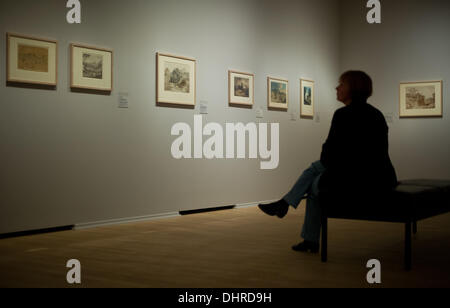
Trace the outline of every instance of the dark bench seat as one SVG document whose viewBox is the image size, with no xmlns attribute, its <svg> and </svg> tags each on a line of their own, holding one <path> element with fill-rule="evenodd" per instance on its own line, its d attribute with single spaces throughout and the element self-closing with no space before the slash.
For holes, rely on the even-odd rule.
<svg viewBox="0 0 450 308">
<path fill-rule="evenodd" d="M 369 196 L 365 195 L 355 196 L 340 196 L 333 194 L 321 193 L 320 198 L 320 202 L 322 209 L 322 261 L 327 262 L 328 219 L 341 219 L 375 221 L 384 222 L 405 223 L 405 266 L 406 270 L 411 270 L 412 266 L 412 232 L 417 233 L 417 222 L 426 219 L 450 212 L 450 181 L 434 180 L 409 180 L 400 182 L 399 186 L 391 193 L 385 195 Z"/>
</svg>

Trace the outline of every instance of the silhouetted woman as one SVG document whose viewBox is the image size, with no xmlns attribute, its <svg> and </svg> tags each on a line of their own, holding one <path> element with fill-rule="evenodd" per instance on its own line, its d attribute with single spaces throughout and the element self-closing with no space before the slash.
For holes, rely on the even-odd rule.
<svg viewBox="0 0 450 308">
<path fill-rule="evenodd" d="M 259 205 L 260 209 L 269 215 L 284 218 L 288 212 L 290 205 L 297 209 L 302 199 L 307 195 L 306 215 L 301 236 L 305 241 L 293 247 L 296 251 L 317 253 L 319 249 L 321 222 L 321 209 L 318 200 L 319 192 L 324 191 L 342 196 L 347 196 L 381 195 L 392 190 L 398 185 L 396 173 L 389 156 L 388 134 L 389 129 L 383 115 L 379 110 L 367 103 L 367 99 L 372 96 L 372 80 L 366 73 L 359 71 L 349 71 L 341 75 L 337 89 L 337 100 L 346 105 L 334 114 L 331 129 L 327 140 L 323 147 L 320 161 L 313 163 L 301 176 L 290 192 L 279 201 L 271 204 Z"/>
</svg>

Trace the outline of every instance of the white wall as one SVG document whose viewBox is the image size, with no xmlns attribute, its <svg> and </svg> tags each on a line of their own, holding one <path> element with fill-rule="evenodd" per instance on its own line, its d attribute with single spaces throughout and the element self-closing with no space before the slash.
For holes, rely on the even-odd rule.
<svg viewBox="0 0 450 308">
<path fill-rule="evenodd" d="M 59 43 L 59 75 L 57 91 L 6 87 L 5 66 L 0 64 L 0 233 L 5 233 L 83 223 L 277 199 L 287 192 L 303 169 L 319 157 L 321 146 L 328 132 L 330 119 L 337 106 L 334 89 L 339 73 L 339 1 L 201 0 L 110 0 L 82 1 L 82 25 L 68 25 L 65 20 L 65 0 L 17 0 L 0 2 L 0 33 L 12 32 L 56 39 Z M 280 167 L 271 171 L 260 171 L 259 160 L 174 160 L 169 151 L 174 138 L 170 135 L 171 127 L 178 122 L 193 123 L 193 115 L 199 113 L 199 106 L 194 110 L 157 107 L 155 101 L 155 55 L 157 51 L 197 58 L 197 101 L 208 101 L 210 110 L 204 122 L 248 122 L 280 123 Z M 71 93 L 69 86 L 69 45 L 72 41 L 114 49 L 114 91 L 111 96 Z M 256 104 L 253 110 L 228 107 L 228 68 L 256 73 Z M 291 111 L 299 112 L 299 80 L 302 76 L 316 80 L 317 102 L 321 123 L 308 120 L 289 121 Z M 291 107 L 288 113 L 267 111 L 266 82 L 267 75 L 289 79 Z M 128 91 L 130 95 L 130 110 L 118 109 L 118 91 Z M 0 63 L 5 63 L 6 39 L 0 39 Z M 256 110 L 259 106 L 265 109 L 265 119 L 256 120 Z"/>
<path fill-rule="evenodd" d="M 448 108 L 450 93 L 450 2 L 446 0 L 382 0 L 382 25 L 369 25 L 365 19 L 366 14 L 365 1 L 357 0 L 343 0 L 341 8 L 341 70 L 360 69 L 367 71 L 374 79 L 375 92 L 370 102 L 385 113 L 394 115 L 394 122 L 389 124 L 391 130 L 390 141 L 391 157 L 396 168 L 400 179 L 417 178 L 450 178 L 450 121 Z M 399 83 L 410 81 L 427 81 L 430 80 L 444 80 L 444 116 L 439 118 L 399 119 Z"/>
</svg>

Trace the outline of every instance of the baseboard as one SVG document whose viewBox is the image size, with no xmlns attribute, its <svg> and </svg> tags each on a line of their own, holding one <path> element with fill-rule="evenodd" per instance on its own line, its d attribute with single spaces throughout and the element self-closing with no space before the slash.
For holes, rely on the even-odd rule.
<svg viewBox="0 0 450 308">
<path fill-rule="evenodd" d="M 73 230 L 74 226 L 60 226 L 62 227 L 57 227 L 41 229 L 32 230 L 24 231 L 19 231 L 17 232 L 0 234 L 0 239 L 4 239 L 11 238 L 28 236 L 35 235 L 50 233 L 53 233 L 66 231 Z"/>
<path fill-rule="evenodd" d="M 81 223 L 74 225 L 73 230 L 80 230 L 94 228 L 104 226 L 108 226 L 124 224 L 149 221 L 170 218 L 181 216 L 179 212 L 171 212 L 169 213 L 165 213 L 145 216 L 117 219 L 85 223 Z M 275 202 L 279 200 L 271 200 L 269 201 L 264 201 L 252 203 L 237 204 L 236 206 L 232 206 L 236 209 L 254 207 L 260 204 L 265 204 Z"/>
<path fill-rule="evenodd" d="M 196 214 L 207 213 L 222 211 L 235 209 L 234 208 L 237 206 L 233 205 L 231 206 L 218 207 L 212 208 L 201 209 L 191 210 L 181 211 L 178 213 L 182 216 L 192 215 Z"/>
<path fill-rule="evenodd" d="M 178 212 L 170 212 L 172 213 L 167 213 L 151 215 L 135 217 L 109 220 L 93 222 L 76 224 L 73 229 L 76 230 L 80 230 L 94 228 L 98 227 L 125 224 L 149 221 L 163 219 L 176 217 L 180 216 Z"/>
</svg>

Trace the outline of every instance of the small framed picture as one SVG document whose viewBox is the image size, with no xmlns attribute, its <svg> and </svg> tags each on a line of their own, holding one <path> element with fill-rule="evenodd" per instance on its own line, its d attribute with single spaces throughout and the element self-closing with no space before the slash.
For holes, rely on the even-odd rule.
<svg viewBox="0 0 450 308">
<path fill-rule="evenodd" d="M 57 41 L 9 33 L 7 33 L 7 82 L 52 86 L 57 86 Z"/>
<path fill-rule="evenodd" d="M 196 59 L 157 53 L 157 103 L 162 104 L 170 104 L 188 106 L 196 106 Z"/>
<path fill-rule="evenodd" d="M 80 89 L 95 90 L 109 92 L 113 91 L 113 50 L 78 44 L 71 44 L 71 89 Z"/>
<path fill-rule="evenodd" d="M 286 80 L 268 77 L 268 105 L 269 109 L 288 110 L 289 104 L 289 82 Z"/>
<path fill-rule="evenodd" d="M 406 82 L 400 84 L 400 118 L 419 117 L 443 117 L 443 81 L 426 81 L 424 82 Z"/>
<path fill-rule="evenodd" d="M 234 71 L 229 71 L 229 104 L 231 105 L 254 106 L 254 74 L 249 73 L 245 73 Z"/>
<path fill-rule="evenodd" d="M 300 103 L 301 117 L 308 118 L 314 118 L 315 102 L 315 86 L 314 88 L 315 83 L 314 81 L 303 79 L 301 79 L 300 82 Z"/>
</svg>

